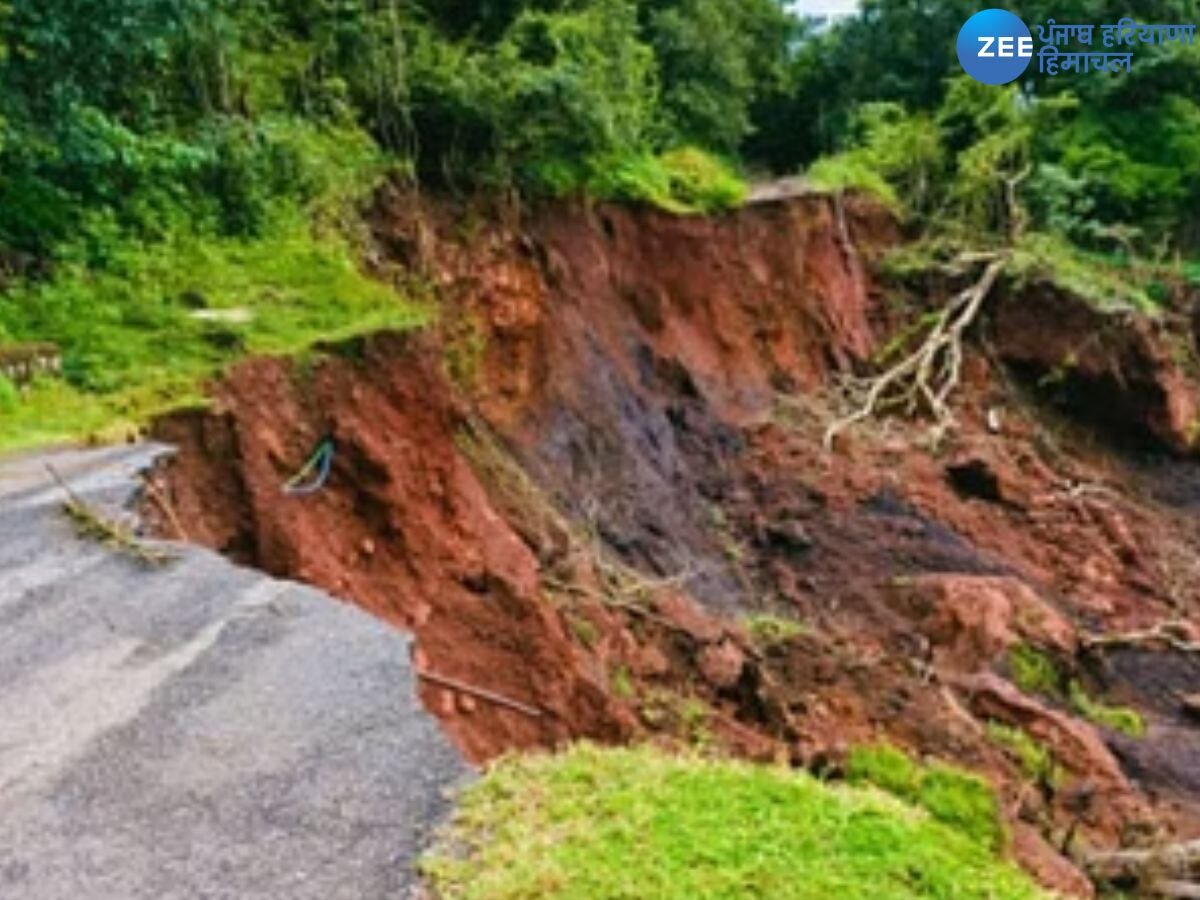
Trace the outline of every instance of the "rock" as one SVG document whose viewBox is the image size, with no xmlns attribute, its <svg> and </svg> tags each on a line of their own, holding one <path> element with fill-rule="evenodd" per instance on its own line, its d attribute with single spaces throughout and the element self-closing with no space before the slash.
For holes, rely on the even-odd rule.
<svg viewBox="0 0 1200 900">
<path fill-rule="evenodd" d="M 983 720 L 996 720 L 1021 728 L 1037 741 L 1046 746 L 1060 762 L 1081 778 L 1089 779 L 1097 785 L 1097 800 L 1103 805 L 1105 790 L 1132 794 L 1132 789 L 1116 759 L 1092 726 L 1056 710 L 1023 693 L 1014 685 L 993 673 L 989 672 L 958 679 L 955 686 L 968 692 L 971 711 Z"/>
<path fill-rule="evenodd" d="M 1056 393 L 1071 415 L 1113 431 L 1128 432 L 1139 429 L 1153 437 L 1166 449 L 1181 454 L 1192 453 L 1197 436 L 1192 426 L 1200 409 L 1200 390 L 1182 362 L 1168 324 L 1146 316 L 1134 316 L 1101 310 L 1093 303 L 1047 284 L 1033 284 L 1018 292 L 998 295 L 992 307 L 992 337 L 997 354 L 1007 363 L 1019 365 L 1033 376 L 1055 375 Z"/>
<path fill-rule="evenodd" d="M 932 645 L 935 662 L 940 668 L 967 672 L 985 669 L 1016 643 L 1024 641 L 1069 655 L 1075 653 L 1077 642 L 1074 627 L 1026 584 L 1012 577 L 955 575 L 923 575 L 904 582 L 893 596 L 897 609 L 916 620 L 919 629 Z"/>
<path fill-rule="evenodd" d="M 636 668 L 637 673 L 640 677 L 651 678 L 663 676 L 670 671 L 670 662 L 666 655 L 657 646 L 649 645 L 640 649 L 637 655 Z"/>
<path fill-rule="evenodd" d="M 1017 821 L 1012 828 L 1011 852 L 1014 858 L 1043 887 L 1060 895 L 1089 898 L 1095 897 L 1095 889 L 1091 881 L 1069 860 L 1057 851 L 1029 824 Z"/>
<path fill-rule="evenodd" d="M 737 685 L 741 678 L 746 662 L 744 652 L 732 641 L 727 639 L 718 644 L 714 644 L 704 648 L 697 657 L 697 663 L 702 675 L 709 684 L 720 690 L 730 689 Z"/>
<path fill-rule="evenodd" d="M 657 613 L 672 625 L 702 644 L 714 643 L 721 640 L 724 634 L 724 628 L 720 622 L 703 611 L 694 601 L 679 591 L 671 590 L 663 593 L 656 598 Z"/>
</svg>

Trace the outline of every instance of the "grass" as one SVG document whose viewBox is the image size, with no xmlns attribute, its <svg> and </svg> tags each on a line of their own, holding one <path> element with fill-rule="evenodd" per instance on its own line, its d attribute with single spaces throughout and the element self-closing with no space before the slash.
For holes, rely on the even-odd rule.
<svg viewBox="0 0 1200 900">
<path fill-rule="evenodd" d="M 763 649 L 769 649 L 784 645 L 806 634 L 808 630 L 805 625 L 790 619 L 775 615 L 762 613 L 748 616 L 742 621 L 756 646 Z"/>
<path fill-rule="evenodd" d="M 1151 278 L 1142 277 L 1115 262 L 1113 258 L 1083 251 L 1058 236 L 1041 233 L 1030 233 L 1022 238 L 1014 253 L 1010 269 L 1019 287 L 1039 279 L 1048 281 L 1059 288 L 1084 300 L 1103 312 L 1133 311 L 1146 315 L 1154 315 L 1160 310 L 1161 286 Z"/>
<path fill-rule="evenodd" d="M 987 726 L 988 737 L 995 743 L 1002 748 L 1017 762 L 1025 776 L 1036 784 L 1050 788 L 1056 788 L 1062 781 L 1062 771 L 1050 750 L 1026 731 L 1018 727 L 1013 727 L 992 720 Z"/>
<path fill-rule="evenodd" d="M 717 157 L 695 147 L 682 147 L 661 154 L 639 151 L 630 151 L 592 159 L 581 165 L 560 160 L 544 161 L 536 167 L 535 178 L 550 194 L 563 195 L 581 191 L 592 198 L 645 203 L 679 215 L 714 213 L 742 206 L 748 193 L 747 183 L 729 164 Z"/>
<path fill-rule="evenodd" d="M 1010 650 L 1008 661 L 1014 683 L 1025 693 L 1054 697 L 1059 697 L 1062 693 L 1062 680 L 1060 672 L 1052 659 L 1040 651 L 1026 644 L 1017 644 Z"/>
<path fill-rule="evenodd" d="M 0 341 L 53 341 L 63 349 L 64 380 L 39 380 L 14 399 L 10 390 L 0 397 L 0 451 L 88 437 L 115 436 L 165 410 L 202 402 L 202 382 L 248 354 L 292 354 L 322 342 L 332 342 L 383 329 L 409 329 L 427 322 L 427 305 L 404 297 L 359 271 L 351 245 L 339 235 L 315 236 L 308 221 L 298 213 L 280 220 L 266 235 L 249 241 L 185 235 L 151 245 L 118 240 L 107 251 L 103 264 L 64 264 L 50 281 L 15 287 L 0 304 Z M 193 315 L 199 309 L 234 316 L 228 321 L 202 321 Z"/>
<path fill-rule="evenodd" d="M 901 202 L 894 188 L 866 161 L 854 153 L 819 158 L 810 166 L 805 175 L 810 184 L 817 189 L 835 193 L 854 191 L 870 194 L 895 214 L 901 215 L 903 211 Z"/>
<path fill-rule="evenodd" d="M 1145 732 L 1145 724 L 1139 713 L 1128 707 L 1110 706 L 1091 697 L 1079 682 L 1071 681 L 1067 690 L 1063 689 L 1063 677 L 1051 658 L 1028 645 L 1018 644 L 1010 650 L 1009 665 L 1014 683 L 1024 692 L 1043 696 L 1062 702 L 1067 702 L 1076 713 L 1094 724 L 1134 737 L 1142 737 Z"/>
<path fill-rule="evenodd" d="M 1004 833 L 995 792 L 985 780 L 973 774 L 939 762 L 923 766 L 896 747 L 882 744 L 857 747 L 851 751 L 847 764 L 847 779 L 853 784 L 869 784 L 925 810 L 933 817 L 975 841 L 998 851 L 1004 843 Z"/>
<path fill-rule="evenodd" d="M 447 900 L 745 900 L 894 900 L 922 898 L 1011 900 L 1046 897 L 1020 871 L 998 859 L 988 848 L 914 808 L 874 791 L 827 785 L 807 775 L 778 768 L 667 755 L 651 749 L 603 750 L 584 744 L 557 756 L 513 757 L 503 761 L 463 795 L 458 813 L 438 846 L 422 865 L 437 897 Z"/>
<path fill-rule="evenodd" d="M 1129 707 L 1110 706 L 1091 697 L 1078 682 L 1071 682 L 1069 696 L 1073 707 L 1077 713 L 1093 723 L 1117 732 L 1136 738 L 1144 736 L 1146 729 L 1144 721 L 1139 713 Z"/>
</svg>

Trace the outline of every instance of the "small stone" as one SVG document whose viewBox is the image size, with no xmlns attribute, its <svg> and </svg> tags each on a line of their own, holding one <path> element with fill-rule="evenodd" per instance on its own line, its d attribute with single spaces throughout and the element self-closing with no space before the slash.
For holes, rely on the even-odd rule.
<svg viewBox="0 0 1200 900">
<path fill-rule="evenodd" d="M 725 640 L 720 643 L 708 646 L 697 656 L 697 664 L 705 680 L 715 688 L 723 690 L 733 688 L 740 681 L 746 662 L 744 653 L 731 640 Z"/>
<path fill-rule="evenodd" d="M 360 549 L 363 555 L 367 557 L 373 557 L 376 551 L 376 544 L 371 538 L 364 538 L 360 545 Z"/>
<path fill-rule="evenodd" d="M 458 708 L 463 714 L 470 715 L 476 711 L 477 707 L 477 701 L 469 695 L 465 694 L 458 694 Z"/>
<path fill-rule="evenodd" d="M 650 645 L 641 649 L 638 655 L 637 664 L 638 674 L 643 677 L 659 677 L 668 673 L 670 669 L 670 663 L 667 657 L 658 647 Z"/>
</svg>

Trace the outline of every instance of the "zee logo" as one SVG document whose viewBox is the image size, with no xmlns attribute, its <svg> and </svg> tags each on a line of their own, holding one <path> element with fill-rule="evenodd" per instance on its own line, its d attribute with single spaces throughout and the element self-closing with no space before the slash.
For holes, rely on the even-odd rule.
<svg viewBox="0 0 1200 900">
<path fill-rule="evenodd" d="M 969 76 L 985 84 L 998 85 L 1009 83 L 1024 73 L 1033 57 L 1033 41 L 1029 29 L 1019 17 L 1003 9 L 988 9 L 973 15 L 959 33 L 956 50 L 961 64 Z"/>
<path fill-rule="evenodd" d="M 1021 37 L 1014 42 L 1014 38 L 1008 37 L 993 38 L 980 36 L 978 39 L 982 46 L 978 53 L 978 58 L 1010 58 L 1015 56 L 1032 57 L 1032 37 Z"/>
</svg>

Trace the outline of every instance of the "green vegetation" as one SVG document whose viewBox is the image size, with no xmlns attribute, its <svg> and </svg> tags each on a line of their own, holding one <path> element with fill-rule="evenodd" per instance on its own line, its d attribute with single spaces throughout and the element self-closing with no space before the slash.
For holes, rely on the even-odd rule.
<svg viewBox="0 0 1200 900">
<path fill-rule="evenodd" d="M 384 177 L 466 195 L 474 191 L 593 197 L 652 204 L 682 215 L 729 209 L 745 200 L 745 171 L 787 174 L 805 170 L 819 187 L 873 191 L 931 239 L 952 246 L 1015 245 L 1011 276 L 1054 280 L 1106 308 L 1154 311 L 1174 278 L 1195 278 L 1200 202 L 1200 103 L 1193 96 L 1200 46 L 1142 47 L 1133 71 L 1116 79 L 1065 76 L 992 89 L 960 76 L 953 39 L 972 8 L 957 0 L 904 4 L 865 0 L 862 15 L 816 29 L 780 0 L 393 0 L 106 0 L 103 12 L 70 0 L 8 0 L 0 7 L 0 341 L 59 341 L 68 354 L 65 383 L 0 387 L 0 447 L 92 432 L 199 396 L 198 382 L 244 352 L 302 350 L 315 335 L 414 323 L 413 298 L 398 298 L 395 311 L 346 266 L 358 256 L 359 209 Z M 252 308 L 251 323 L 199 325 L 189 314 L 197 297 L 219 309 Z M 1075 11 L 1080 21 L 1114 21 L 1127 11 L 1109 0 L 1092 0 Z M 1155 11 L 1163 21 L 1194 19 L 1194 3 L 1173 0 Z M 1020 11 L 1032 23 L 1056 14 L 1052 3 L 1036 1 Z M 473 356 L 469 342 L 451 368 L 469 381 Z M 283 310 L 302 296 L 302 311 Z"/>
<path fill-rule="evenodd" d="M 1091 697 L 1078 682 L 1072 682 L 1069 695 L 1072 706 L 1082 716 L 1097 725 L 1134 737 L 1142 737 L 1145 733 L 1145 723 L 1139 713 L 1128 707 L 1109 706 Z"/>
<path fill-rule="evenodd" d="M 422 303 L 397 296 L 390 288 L 360 273 L 349 245 L 338 237 L 314 238 L 306 222 L 281 222 L 261 237 L 247 240 L 182 234 L 155 244 L 118 243 L 110 248 L 103 269 L 64 263 L 53 280 L 19 285 L 0 308 L 0 331 L 18 340 L 53 336 L 63 349 L 66 382 L 44 379 L 36 382 L 22 400 L 0 406 L 0 449 L 77 437 L 121 423 L 135 424 L 164 409 L 200 402 L 199 383 L 245 353 L 287 353 L 377 330 L 410 328 L 422 324 L 430 314 Z"/>
<path fill-rule="evenodd" d="M 885 744 L 858 747 L 851 751 L 847 764 L 847 778 L 853 784 L 870 784 L 926 811 L 933 817 L 987 847 L 999 849 L 1005 839 L 995 792 L 985 780 L 978 776 L 939 762 L 923 765 L 915 761 L 898 748 Z"/>
<path fill-rule="evenodd" d="M 440 900 L 644 898 L 691 900 L 771 897 L 780 900 L 923 898 L 1010 900 L 1045 896 L 1009 864 L 999 861 L 987 846 L 913 808 L 873 791 L 826 785 L 806 775 L 775 768 L 668 755 L 650 749 L 608 750 L 582 745 L 560 755 L 508 758 L 464 794 L 458 813 L 440 845 L 426 860 L 424 867 Z"/>
<path fill-rule="evenodd" d="M 1048 788 L 1056 788 L 1062 780 L 1062 771 L 1050 750 L 1023 729 L 1006 725 L 992 720 L 987 726 L 987 733 L 990 739 L 1003 748 L 1016 760 L 1025 776 L 1040 786 Z"/>
<path fill-rule="evenodd" d="M 1069 704 L 1077 713 L 1095 724 L 1135 737 L 1143 736 L 1146 726 L 1140 715 L 1131 708 L 1109 706 L 1091 697 L 1078 681 L 1071 681 L 1065 691 L 1063 674 L 1049 657 L 1034 648 L 1021 644 L 1011 649 L 1009 656 L 1009 664 L 1014 683 L 1027 693 L 1040 695 Z"/>
<path fill-rule="evenodd" d="M 1026 644 L 1018 644 L 1010 650 L 1008 661 L 1014 683 L 1023 691 L 1030 694 L 1038 694 L 1050 697 L 1059 697 L 1062 693 L 1062 677 L 1055 663 L 1049 656 Z"/>
<path fill-rule="evenodd" d="M 744 619 L 743 623 L 755 644 L 761 648 L 767 649 L 783 645 L 807 633 L 807 627 L 802 623 L 775 615 L 763 613 L 749 616 Z"/>
</svg>

